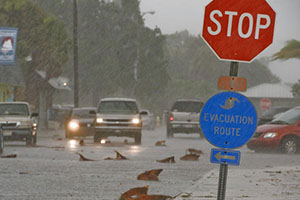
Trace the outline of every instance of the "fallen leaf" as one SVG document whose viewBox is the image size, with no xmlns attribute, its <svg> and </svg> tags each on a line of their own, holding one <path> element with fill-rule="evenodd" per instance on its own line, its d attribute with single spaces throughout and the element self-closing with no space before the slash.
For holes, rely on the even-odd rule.
<svg viewBox="0 0 300 200">
<path fill-rule="evenodd" d="M 158 177 L 159 175 L 163 170 L 164 169 L 154 169 L 152 170 L 146 171 L 143 173 L 139 175 L 138 175 L 137 179 L 140 180 L 156 181 L 159 181 Z"/>
<path fill-rule="evenodd" d="M 183 156 L 179 159 L 181 160 L 188 161 L 195 161 L 199 160 L 200 155 L 194 154 L 188 154 Z"/>
<path fill-rule="evenodd" d="M 84 146 L 84 140 L 82 138 L 79 142 L 80 147 L 81 146 Z"/>
<path fill-rule="evenodd" d="M 160 160 L 156 160 L 157 162 L 164 163 L 175 163 L 175 159 L 174 156 L 173 156 Z"/>
<path fill-rule="evenodd" d="M 167 141 L 164 140 L 160 140 L 162 141 L 157 141 L 155 144 L 155 146 L 166 146 L 165 142 Z"/>
<path fill-rule="evenodd" d="M 12 154 L 8 155 L 2 155 L 1 158 L 16 158 L 18 156 L 15 154 Z"/>
<path fill-rule="evenodd" d="M 108 157 L 103 160 L 128 160 L 128 158 L 127 158 L 120 153 L 118 151 L 114 150 L 116 153 L 116 158 L 114 158 Z"/>
<path fill-rule="evenodd" d="M 80 156 L 80 161 L 95 161 L 97 160 L 89 159 L 85 157 L 81 154 L 77 152 L 74 152 Z"/>
<path fill-rule="evenodd" d="M 119 200 L 131 200 L 135 197 L 139 197 L 140 195 L 147 194 L 149 186 L 147 185 L 143 187 L 140 187 L 132 188 L 126 192 L 122 194 Z"/>
<path fill-rule="evenodd" d="M 192 148 L 188 148 L 187 150 L 186 148 L 186 154 L 192 154 L 203 155 L 203 152 L 200 150 Z"/>
</svg>

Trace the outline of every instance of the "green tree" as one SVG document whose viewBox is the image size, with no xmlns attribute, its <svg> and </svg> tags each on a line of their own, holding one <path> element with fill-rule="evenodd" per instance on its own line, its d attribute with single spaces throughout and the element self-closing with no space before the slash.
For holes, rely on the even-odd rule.
<svg viewBox="0 0 300 200">
<path fill-rule="evenodd" d="M 26 100 L 38 107 L 38 101 L 39 92 L 44 92 L 47 107 L 51 106 L 52 101 L 53 88 L 49 87 L 48 80 L 51 78 L 59 76 L 62 72 L 62 68 L 63 68 L 68 59 L 68 51 L 71 44 L 63 22 L 55 17 L 55 16 L 45 12 L 41 8 L 27 0 L 0 0 L 0 22 L 2 26 L 14 27 L 18 27 L 17 56 L 17 62 L 21 67 L 25 84 L 25 88 Z M 43 79 L 37 74 L 37 70 L 43 70 L 47 76 Z M 31 57 L 31 62 L 25 61 L 27 57 Z"/>
<path fill-rule="evenodd" d="M 300 41 L 294 40 L 289 40 L 283 48 L 278 52 L 273 55 L 273 60 L 286 60 L 295 58 L 296 59 L 300 59 Z M 300 97 L 300 78 L 297 83 L 295 83 L 292 87 L 292 92 L 295 98 L 296 97 Z"/>
<path fill-rule="evenodd" d="M 218 77 L 223 76 L 229 76 L 230 63 L 219 60 L 200 37 L 190 35 L 186 30 L 178 33 L 172 34 L 167 36 L 167 49 L 169 61 L 168 72 L 172 78 L 167 91 L 175 91 L 169 94 L 170 98 L 195 97 L 205 100 L 214 93 L 218 91 L 217 84 Z M 256 60 L 250 64 L 244 63 L 240 63 L 239 72 L 239 76 L 247 78 L 248 84 L 248 88 L 263 83 L 277 82 L 280 80 L 272 74 L 268 68 L 259 61 Z M 177 88 L 189 88 L 190 90 L 179 92 Z M 173 89 L 169 88 L 171 87 L 176 87 Z M 176 85 L 180 83 L 181 86 Z M 195 84 L 192 88 L 192 84 Z"/>
<path fill-rule="evenodd" d="M 278 52 L 273 55 L 273 60 L 277 60 L 277 59 L 281 60 L 285 60 L 295 58 L 300 59 L 300 41 L 294 40 L 289 40 L 283 48 Z"/>
<path fill-rule="evenodd" d="M 138 0 L 121 0 L 121 4 L 117 4 L 113 1 L 86 0 L 82 1 L 78 0 L 79 40 L 79 67 L 80 89 L 81 102 L 85 102 L 83 98 L 94 99 L 93 104 L 98 103 L 100 97 L 111 96 L 135 96 L 143 106 L 147 106 L 150 110 L 155 105 L 152 101 L 161 101 L 163 92 L 168 80 L 168 77 L 166 69 L 167 63 L 163 49 L 165 45 L 165 38 L 161 33 L 158 27 L 153 30 L 145 27 L 141 12 L 140 12 Z M 71 30 L 72 18 L 70 14 L 72 11 L 72 6 L 69 1 L 53 0 L 49 1 L 39 0 L 32 0 L 45 9 L 54 13 L 62 18 Z M 138 67 L 137 82 L 134 76 L 134 70 L 135 65 Z M 72 69 L 70 68 L 70 75 L 72 75 Z M 157 95 L 156 99 L 152 95 Z"/>
</svg>

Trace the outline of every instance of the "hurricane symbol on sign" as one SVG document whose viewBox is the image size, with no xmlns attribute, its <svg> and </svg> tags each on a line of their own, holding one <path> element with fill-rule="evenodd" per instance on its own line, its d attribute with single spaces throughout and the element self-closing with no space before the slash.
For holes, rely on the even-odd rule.
<svg viewBox="0 0 300 200">
<path fill-rule="evenodd" d="M 235 104 L 235 102 L 241 103 L 240 102 L 238 99 L 232 97 L 228 97 L 230 98 L 227 98 L 224 105 L 220 105 L 222 108 L 228 110 L 233 108 Z"/>
</svg>

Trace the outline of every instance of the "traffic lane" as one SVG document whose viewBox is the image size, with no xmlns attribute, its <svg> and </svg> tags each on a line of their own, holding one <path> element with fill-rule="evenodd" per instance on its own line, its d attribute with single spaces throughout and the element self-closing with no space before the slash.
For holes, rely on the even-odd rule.
<svg viewBox="0 0 300 200">
<path fill-rule="evenodd" d="M 6 144 L 5 154 L 16 153 L 18 156 L 14 159 L 2 159 L 0 169 L 0 180 L 5 186 L 0 189 L 3 199 L 17 199 L 18 197 L 32 199 L 53 199 L 66 198 L 91 199 L 95 198 L 102 199 L 118 199 L 119 195 L 133 187 L 149 185 L 149 192 L 159 194 L 176 195 L 186 187 L 200 178 L 202 173 L 209 170 L 206 164 L 205 156 L 197 162 L 180 161 L 179 157 L 184 155 L 187 147 L 197 147 L 202 140 L 192 138 L 184 139 L 176 139 L 167 141 L 167 146 L 163 147 L 158 147 L 154 145 L 156 141 L 165 138 L 164 131 L 144 131 L 143 144 L 139 146 L 123 144 L 115 138 L 112 138 L 112 143 L 107 145 L 97 145 L 93 144 L 92 138 L 85 140 L 85 146 L 79 146 L 78 140 L 72 148 L 69 141 L 61 138 L 61 134 L 54 137 L 40 138 L 37 147 L 27 147 L 21 143 L 16 143 Z M 163 172 L 159 176 L 160 182 L 155 182 L 139 181 L 136 179 L 139 174 L 147 170 L 163 168 Z M 129 159 L 124 161 L 104 160 L 107 157 L 115 157 L 114 149 L 118 151 Z M 168 164 L 155 162 L 158 160 L 171 155 L 175 155 L 176 164 Z M 78 152 L 90 159 L 99 160 L 94 162 L 85 162 L 79 161 L 79 156 L 74 153 Z"/>
<path fill-rule="evenodd" d="M 12 159 L 1 159 L 0 172 L 0 180 L 3 184 L 0 189 L 1 199 L 53 199 L 66 198 L 89 199 L 118 199 L 119 195 L 131 188 L 149 185 L 149 194 L 163 194 L 173 196 L 183 191 L 195 184 L 195 182 L 210 170 L 219 168 L 219 164 L 211 164 L 209 159 L 212 146 L 205 140 L 198 139 L 199 135 L 193 135 L 177 134 L 171 139 L 165 139 L 165 129 L 159 129 L 155 131 L 143 131 L 143 140 L 140 146 L 123 144 L 123 138 L 111 138 L 112 143 L 104 145 L 94 144 L 91 137 L 85 141 L 84 146 L 79 146 L 79 141 L 68 140 L 62 139 L 63 133 L 56 134 L 52 137 L 40 137 L 38 143 L 37 147 L 27 147 L 22 143 L 5 143 L 5 155 L 12 153 L 16 153 L 18 158 Z M 241 166 L 228 166 L 233 169 L 236 168 L 244 169 L 250 168 L 262 168 L 268 166 L 287 166 L 291 164 L 299 164 L 298 155 L 285 155 L 279 154 L 255 153 L 244 147 L 237 149 L 241 151 Z M 159 182 L 139 181 L 136 179 L 139 173 L 153 169 L 164 169 L 159 176 Z M 179 158 L 184 155 L 187 148 L 201 149 L 204 153 L 198 161 L 181 161 Z M 115 149 L 130 160 L 119 161 L 111 160 L 103 160 L 108 157 L 115 157 Z M 175 164 L 159 163 L 156 161 L 170 156 L 175 156 Z M 74 152 L 78 152 L 86 157 L 98 161 L 92 162 L 85 162 L 79 161 L 79 156 Z M 166 146 L 155 146 L 155 143 L 160 140 L 167 140 L 166 141 Z"/>
</svg>

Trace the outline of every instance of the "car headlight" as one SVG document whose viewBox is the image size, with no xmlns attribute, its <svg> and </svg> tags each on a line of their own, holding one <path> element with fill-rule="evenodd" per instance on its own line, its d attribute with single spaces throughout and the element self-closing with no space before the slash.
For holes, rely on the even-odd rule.
<svg viewBox="0 0 300 200">
<path fill-rule="evenodd" d="M 73 131 L 78 129 L 79 127 L 79 126 L 78 122 L 72 121 L 70 121 L 68 125 L 69 129 L 73 130 Z"/>
<path fill-rule="evenodd" d="M 277 133 L 273 132 L 269 132 L 269 133 L 264 134 L 264 138 L 273 138 L 277 136 Z"/>
<path fill-rule="evenodd" d="M 140 119 L 138 118 L 133 118 L 132 121 L 133 124 L 139 124 L 140 123 Z"/>
<path fill-rule="evenodd" d="M 103 123 L 103 118 L 96 118 L 96 123 Z"/>
</svg>

